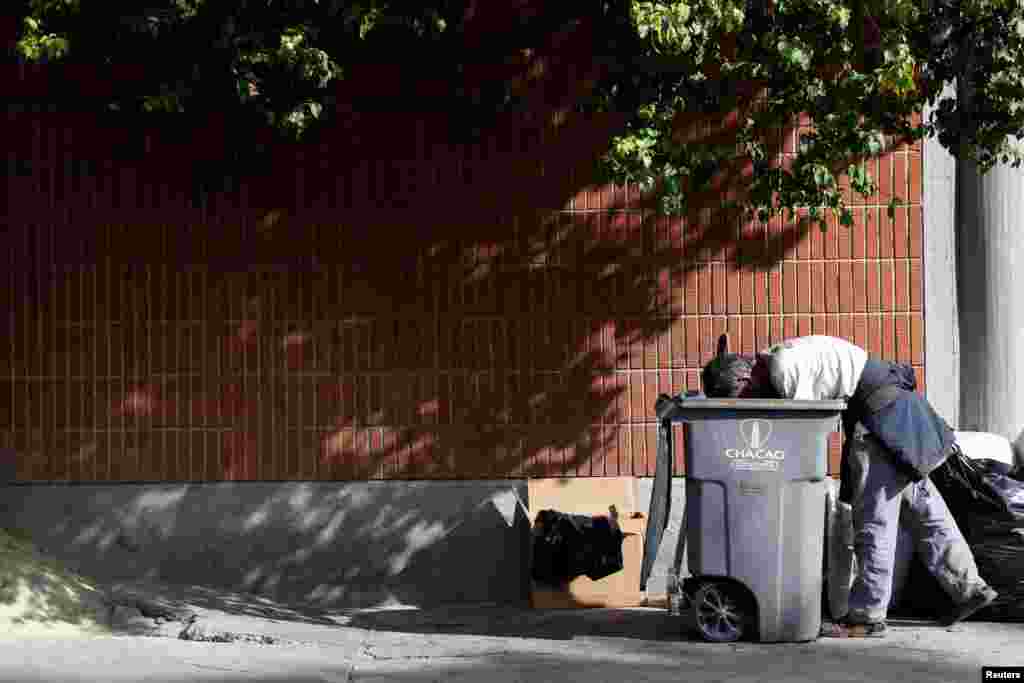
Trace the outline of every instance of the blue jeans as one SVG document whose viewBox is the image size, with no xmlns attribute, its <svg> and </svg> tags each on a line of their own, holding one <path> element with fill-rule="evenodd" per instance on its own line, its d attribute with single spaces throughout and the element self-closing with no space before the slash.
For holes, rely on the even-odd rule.
<svg viewBox="0 0 1024 683">
<path fill-rule="evenodd" d="M 962 603 L 988 586 L 979 574 L 971 551 L 942 497 L 929 478 L 913 483 L 908 476 L 894 466 L 884 446 L 858 423 L 845 454 L 852 486 L 852 506 L 854 530 L 854 549 L 859 569 L 850 593 L 848 619 L 853 622 L 883 621 L 886 617 L 891 595 L 898 528 L 901 522 L 907 525 L 912 535 L 914 548 L 929 571 L 957 604 Z"/>
</svg>

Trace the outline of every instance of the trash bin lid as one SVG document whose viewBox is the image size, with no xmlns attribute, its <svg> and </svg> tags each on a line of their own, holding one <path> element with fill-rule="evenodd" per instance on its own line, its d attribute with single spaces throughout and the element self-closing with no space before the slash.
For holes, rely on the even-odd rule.
<svg viewBox="0 0 1024 683">
<path fill-rule="evenodd" d="M 762 412 L 769 411 L 783 411 L 787 412 L 804 411 L 808 412 L 837 414 L 846 409 L 845 400 L 801 400 L 779 399 L 729 398 L 675 398 L 662 395 L 657 401 L 656 410 L 659 419 L 681 418 L 686 414 L 725 411 L 733 412 L 746 410 Z"/>
</svg>

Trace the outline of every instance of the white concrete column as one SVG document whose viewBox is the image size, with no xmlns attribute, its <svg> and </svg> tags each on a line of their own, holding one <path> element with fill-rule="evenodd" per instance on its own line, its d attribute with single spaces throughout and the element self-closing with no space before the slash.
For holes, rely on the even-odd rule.
<svg viewBox="0 0 1024 683">
<path fill-rule="evenodd" d="M 960 402 L 959 429 L 993 432 L 1013 440 L 1019 456 L 1024 445 L 1024 170 L 1000 164 L 982 177 L 972 162 L 959 162 L 957 166 L 957 267 L 960 344 Z"/>
<path fill-rule="evenodd" d="M 951 426 L 958 427 L 960 401 L 959 352 L 955 245 L 956 205 L 956 159 L 934 138 L 924 138 L 923 143 L 923 189 L 924 254 L 923 265 L 925 332 L 925 382 L 927 399 Z M 950 84 L 941 97 L 953 97 L 956 89 Z M 923 114 L 925 121 L 930 120 L 934 108 L 925 107 Z"/>
</svg>

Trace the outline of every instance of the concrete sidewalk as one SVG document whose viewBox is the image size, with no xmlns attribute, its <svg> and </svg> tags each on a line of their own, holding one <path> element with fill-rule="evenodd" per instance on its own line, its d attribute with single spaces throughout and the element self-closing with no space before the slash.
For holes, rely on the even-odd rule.
<svg viewBox="0 0 1024 683">
<path fill-rule="evenodd" d="M 680 634 L 678 622 L 659 609 L 544 611 L 502 606 L 460 606 L 422 610 L 399 607 L 333 611 L 276 604 L 258 597 L 222 593 L 207 589 L 134 585 L 117 587 L 116 636 L 75 639 L 0 639 L 0 682 L 142 681 L 390 682 L 415 683 L 434 681 L 540 682 L 727 681 L 731 683 L 847 681 L 980 681 L 981 666 L 1024 666 L 1024 624 L 966 623 L 947 630 L 927 622 L 892 620 L 889 636 L 882 640 L 823 640 L 799 644 L 713 644 L 690 640 Z"/>
</svg>

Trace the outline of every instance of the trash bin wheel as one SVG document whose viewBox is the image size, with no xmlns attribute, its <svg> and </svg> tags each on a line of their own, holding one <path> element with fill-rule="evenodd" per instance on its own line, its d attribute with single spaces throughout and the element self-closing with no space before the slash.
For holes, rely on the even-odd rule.
<svg viewBox="0 0 1024 683">
<path fill-rule="evenodd" d="M 692 606 L 694 626 L 699 634 L 706 640 L 714 642 L 733 642 L 742 638 L 748 631 L 748 626 L 752 621 L 753 615 L 749 607 L 747 598 L 739 586 L 729 582 L 711 581 L 702 584 L 695 593 Z"/>
</svg>

